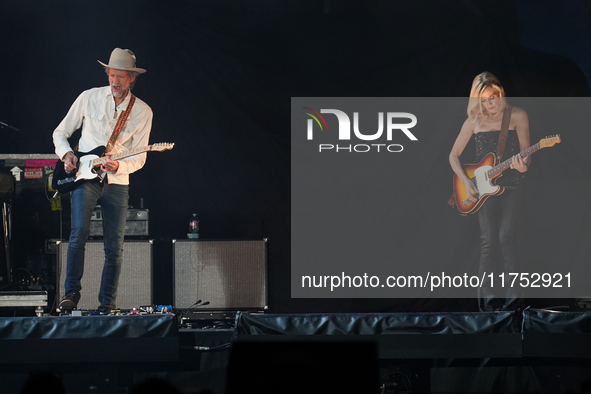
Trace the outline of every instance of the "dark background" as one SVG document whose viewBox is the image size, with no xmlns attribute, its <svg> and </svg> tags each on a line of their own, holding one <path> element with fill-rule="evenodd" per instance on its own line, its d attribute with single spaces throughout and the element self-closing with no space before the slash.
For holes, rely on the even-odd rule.
<svg viewBox="0 0 591 394">
<path fill-rule="evenodd" d="M 186 238 L 189 214 L 199 213 L 202 239 L 269 238 L 269 300 L 273 312 L 308 312 L 430 310 L 473 310 L 475 300 L 290 299 L 290 98 L 313 96 L 362 96 L 467 97 L 473 77 L 486 69 L 499 76 L 509 96 L 569 97 L 589 96 L 586 74 L 591 74 L 589 50 L 591 25 L 588 1 L 570 1 L 564 5 L 533 1 L 329 1 L 125 1 L 6 1 L 0 2 L 0 120 L 19 129 L 0 128 L 0 153 L 53 153 L 51 134 L 81 90 L 108 84 L 98 60 L 107 62 L 113 47 L 133 49 L 139 65 L 149 71 L 140 77 L 133 92 L 151 106 L 155 114 L 150 142 L 175 142 L 174 151 L 150 154 L 144 169 L 131 176 L 130 205 L 138 206 L 141 197 L 151 216 L 151 237 L 166 245 L 174 238 Z M 552 174 L 552 180 L 567 172 L 581 180 L 575 191 L 586 192 L 590 169 L 585 149 L 589 141 L 586 130 L 573 130 L 556 151 L 562 169 Z M 574 202 L 553 214 L 552 224 L 567 227 L 581 209 L 588 210 L 588 195 L 567 195 Z M 59 216 L 47 212 L 47 225 L 40 226 L 37 213 L 29 226 L 45 239 L 59 237 Z M 477 253 L 475 221 L 450 222 L 450 230 L 467 234 L 466 253 Z M 172 261 L 162 258 L 155 260 L 157 272 L 167 273 Z M 160 290 L 157 301 L 165 302 L 167 291 Z M 27 249 L 27 240 L 20 237 L 19 249 Z M 456 133 L 442 149 L 448 153 Z M 541 171 L 530 178 L 545 181 Z M 26 217 L 26 206 L 15 207 Z M 587 263 L 589 254 L 576 257 Z"/>
</svg>

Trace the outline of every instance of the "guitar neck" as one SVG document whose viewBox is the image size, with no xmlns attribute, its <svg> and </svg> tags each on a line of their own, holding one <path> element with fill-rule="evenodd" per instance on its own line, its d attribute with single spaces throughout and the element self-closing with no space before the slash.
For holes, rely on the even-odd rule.
<svg viewBox="0 0 591 394">
<path fill-rule="evenodd" d="M 490 179 L 491 178 L 501 173 L 510 167 L 513 162 L 513 157 L 497 165 L 492 168 L 487 172 Z M 539 142 L 538 142 L 518 154 L 520 157 L 522 159 L 532 154 L 541 149 Z"/>
<path fill-rule="evenodd" d="M 142 147 L 112 155 L 109 160 L 118 160 L 135 155 L 151 150 L 152 145 L 147 145 L 149 146 Z M 102 159 L 104 158 L 97 158 L 92 161 L 92 167 L 101 165 Z"/>
</svg>

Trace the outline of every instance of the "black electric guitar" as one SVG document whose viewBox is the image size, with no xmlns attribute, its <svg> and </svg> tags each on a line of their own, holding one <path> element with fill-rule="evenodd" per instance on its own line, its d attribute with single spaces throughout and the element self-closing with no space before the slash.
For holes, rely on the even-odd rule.
<svg viewBox="0 0 591 394">
<path fill-rule="evenodd" d="M 78 157 L 77 168 L 71 172 L 67 173 L 64 168 L 64 163 L 58 159 L 53 175 L 52 184 L 53 189 L 60 193 L 66 193 L 71 191 L 84 182 L 89 181 L 99 181 L 103 179 L 103 174 L 99 168 L 101 166 L 104 155 L 106 147 L 100 146 L 89 152 L 73 152 Z M 161 151 L 173 149 L 174 143 L 158 143 L 128 151 L 126 151 L 110 156 L 109 160 L 117 160 L 143 153 L 149 151 Z"/>
</svg>

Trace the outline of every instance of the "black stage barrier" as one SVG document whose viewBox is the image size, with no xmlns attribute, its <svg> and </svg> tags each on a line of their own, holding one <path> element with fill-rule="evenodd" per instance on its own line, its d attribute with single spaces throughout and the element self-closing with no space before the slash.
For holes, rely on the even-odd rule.
<svg viewBox="0 0 591 394">
<path fill-rule="evenodd" d="M 522 357 L 522 346 L 518 323 L 513 312 L 496 312 L 494 313 L 403 313 L 381 314 L 324 314 L 270 315 L 239 314 L 236 328 L 238 339 L 248 341 L 281 341 L 288 337 L 292 340 L 337 341 L 375 341 L 378 346 L 378 355 L 380 359 L 489 358 L 515 358 Z"/>
<path fill-rule="evenodd" d="M 173 314 L 165 315 L 130 316 L 82 316 L 52 317 L 26 317 L 0 318 L 0 364 L 47 362 L 91 363 L 96 362 L 158 362 L 178 360 L 179 345 L 176 319 Z"/>
<path fill-rule="evenodd" d="M 591 311 L 567 311 L 563 312 L 533 309 L 526 309 L 523 314 L 523 345 L 525 357 L 555 357 L 578 358 L 591 358 Z"/>
<path fill-rule="evenodd" d="M 327 383 L 352 374 L 337 366 L 349 354 L 366 361 L 350 363 L 354 367 L 367 369 L 358 373 L 367 382 L 370 370 L 378 370 L 381 384 L 398 384 L 398 390 L 416 393 L 479 393 L 483 392 L 576 393 L 591 374 L 591 311 L 566 312 L 526 309 L 522 314 L 511 312 L 481 313 L 289 314 L 260 314 L 238 313 L 235 329 L 191 329 L 179 328 L 177 317 L 171 314 L 138 316 L 107 316 L 17 317 L 0 319 L 0 384 L 14 389 L 24 382 L 27 372 L 42 368 L 61 372 L 71 392 L 102 384 L 107 392 L 117 393 L 143 377 L 161 373 L 181 390 L 208 389 L 214 394 L 228 394 L 239 388 L 248 389 L 257 386 L 243 376 L 266 379 L 260 390 L 270 388 L 267 383 L 290 384 L 291 368 L 310 369 L 309 374 L 326 373 Z M 309 366 L 298 362 L 303 357 L 313 361 Z"/>
</svg>

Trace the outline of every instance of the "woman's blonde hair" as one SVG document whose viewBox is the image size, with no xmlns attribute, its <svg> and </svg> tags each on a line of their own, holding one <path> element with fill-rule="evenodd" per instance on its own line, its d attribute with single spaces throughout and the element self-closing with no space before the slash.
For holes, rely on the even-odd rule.
<svg viewBox="0 0 591 394">
<path fill-rule="evenodd" d="M 471 90 L 469 102 L 467 110 L 468 117 L 472 119 L 475 123 L 477 120 L 479 115 L 482 115 L 486 112 L 482 105 L 480 97 L 485 89 L 490 88 L 497 93 L 501 101 L 500 104 L 500 110 L 501 112 L 506 108 L 507 104 L 504 90 L 498 78 L 490 72 L 486 71 L 477 75 L 474 79 Z"/>
</svg>

